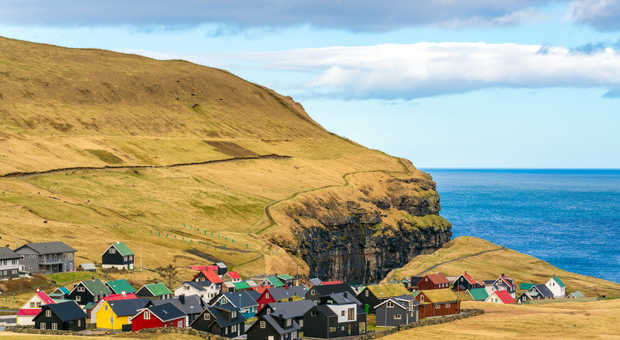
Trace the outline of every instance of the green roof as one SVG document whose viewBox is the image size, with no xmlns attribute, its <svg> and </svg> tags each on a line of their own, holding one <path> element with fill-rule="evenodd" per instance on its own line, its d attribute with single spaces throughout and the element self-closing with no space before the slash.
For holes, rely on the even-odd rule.
<svg viewBox="0 0 620 340">
<path fill-rule="evenodd" d="M 279 274 L 277 277 L 282 280 L 293 280 L 294 278 L 293 276 L 286 274 Z"/>
<path fill-rule="evenodd" d="M 271 277 L 267 277 L 267 280 L 275 287 L 282 287 L 285 285 L 275 276 L 269 276 Z"/>
<path fill-rule="evenodd" d="M 128 293 L 133 293 L 136 291 L 135 290 L 127 280 L 123 279 L 119 279 L 119 280 L 112 281 L 108 281 L 107 284 L 115 294 L 121 294 L 124 292 L 130 294 Z"/>
<path fill-rule="evenodd" d="M 386 284 L 370 285 L 365 288 L 369 290 L 378 298 L 387 298 L 404 295 L 409 295 L 410 293 L 405 286 L 401 282 L 396 284 Z"/>
<path fill-rule="evenodd" d="M 519 285 L 519 289 L 522 290 L 530 290 L 531 288 L 535 286 L 535 284 L 533 283 L 520 283 Z"/>
<path fill-rule="evenodd" d="M 116 241 L 118 242 L 116 242 L 112 244 L 117 250 L 121 256 L 133 256 L 134 254 L 125 243 Z"/>
<path fill-rule="evenodd" d="M 84 285 L 93 295 L 98 296 L 106 296 L 110 294 L 111 293 L 107 286 L 100 280 L 98 279 L 92 279 L 94 280 L 82 281 Z"/>
<path fill-rule="evenodd" d="M 412 291 L 410 295 L 415 298 L 416 297 L 418 296 L 420 292 L 418 291 Z"/>
<path fill-rule="evenodd" d="M 239 281 L 241 282 L 234 282 L 233 284 L 235 288 L 235 290 L 240 290 L 249 289 L 251 288 L 248 283 L 244 281 Z"/>
<path fill-rule="evenodd" d="M 155 296 L 169 295 L 173 293 L 162 283 L 152 283 L 150 284 L 146 284 L 145 287 Z"/>
<path fill-rule="evenodd" d="M 486 290 L 487 289 L 481 288 L 472 288 L 474 289 L 470 289 L 469 292 L 472 297 L 474 301 L 484 301 L 488 298 L 488 294 Z"/>
<path fill-rule="evenodd" d="M 557 282 L 560 287 L 564 288 L 565 286 L 564 282 L 558 277 L 557 276 L 553 276 L 553 279 Z"/>
</svg>

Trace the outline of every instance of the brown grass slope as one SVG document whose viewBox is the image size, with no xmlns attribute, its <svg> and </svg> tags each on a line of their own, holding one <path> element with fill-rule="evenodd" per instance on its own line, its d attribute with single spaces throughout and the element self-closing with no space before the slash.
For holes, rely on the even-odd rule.
<svg viewBox="0 0 620 340">
<path fill-rule="evenodd" d="M 567 293 L 579 290 L 589 297 L 608 296 L 620 297 L 620 285 L 604 280 L 565 271 L 537 258 L 514 251 L 475 237 L 458 237 L 448 243 L 442 248 L 432 254 L 419 256 L 415 258 L 402 268 L 392 271 L 386 279 L 400 279 L 418 274 L 434 266 L 438 265 L 427 273 L 439 272 L 449 276 L 457 276 L 466 271 L 478 280 L 487 280 L 496 279 L 501 273 L 505 273 L 514 279 L 517 283 L 545 283 L 551 276 L 556 275 L 560 277 L 566 285 Z"/>
<path fill-rule="evenodd" d="M 291 237 L 287 225 L 278 225 L 268 214 L 270 206 L 284 202 L 299 193 L 316 191 L 320 188 L 346 189 L 357 174 L 363 174 L 365 183 L 380 182 L 382 177 L 403 174 L 425 176 L 409 163 L 361 146 L 327 132 L 307 115 L 298 103 L 269 89 L 243 80 L 227 72 L 182 61 L 160 61 L 138 56 L 91 49 L 72 49 L 0 38 L 0 233 L 3 243 L 15 247 L 25 242 L 62 239 L 79 250 L 77 262 L 100 261 L 101 252 L 113 240 L 124 240 L 138 255 L 139 262 L 152 269 L 170 262 L 180 266 L 222 259 L 244 274 L 307 271 L 303 263 L 267 240 L 277 230 L 277 237 Z M 7 177 L 2 175 L 61 169 L 72 169 L 36 175 Z M 175 164 L 213 161 L 228 161 L 180 167 L 167 167 Z M 273 153 L 287 158 L 246 159 Z M 159 279 L 147 272 L 136 276 L 136 280 Z M 131 168 L 150 165 L 161 166 L 157 168 Z"/>
</svg>

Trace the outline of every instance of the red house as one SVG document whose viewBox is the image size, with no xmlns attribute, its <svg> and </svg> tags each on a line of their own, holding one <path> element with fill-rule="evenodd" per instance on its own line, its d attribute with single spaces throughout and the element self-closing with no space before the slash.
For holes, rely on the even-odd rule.
<svg viewBox="0 0 620 340">
<path fill-rule="evenodd" d="M 418 289 L 423 290 L 442 289 L 449 288 L 450 283 L 448 279 L 444 275 L 440 274 L 431 274 L 422 277 L 418 283 Z"/>
<path fill-rule="evenodd" d="M 134 316 L 130 319 L 133 333 L 142 329 L 159 328 L 185 328 L 187 325 L 187 319 L 186 315 L 172 304 L 170 303 L 149 307 L 141 310 Z"/>
<path fill-rule="evenodd" d="M 460 313 L 460 301 L 457 295 L 451 289 L 434 289 L 427 291 L 420 291 L 416 298 L 416 300 L 420 303 L 419 308 L 419 319 L 428 318 L 426 317 L 442 316 L 456 314 Z"/>
<path fill-rule="evenodd" d="M 257 287 L 259 288 L 255 289 L 260 295 L 257 301 L 258 306 L 257 311 L 261 311 L 263 307 L 270 303 L 276 302 L 275 298 L 273 297 L 268 288 L 269 287 Z"/>
<path fill-rule="evenodd" d="M 221 284 L 223 281 L 217 273 L 217 272 L 208 269 L 206 270 L 202 270 L 197 273 L 191 281 L 198 282 L 208 281 L 214 284 Z"/>
</svg>

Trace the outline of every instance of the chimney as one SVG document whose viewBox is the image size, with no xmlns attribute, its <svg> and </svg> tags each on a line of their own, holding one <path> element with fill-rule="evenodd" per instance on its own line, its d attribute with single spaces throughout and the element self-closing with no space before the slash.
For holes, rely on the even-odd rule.
<svg viewBox="0 0 620 340">
<path fill-rule="evenodd" d="M 122 296 L 126 296 L 126 292 L 124 291 L 121 292 Z"/>
<path fill-rule="evenodd" d="M 179 302 L 180 300 L 181 304 L 185 304 L 185 295 L 180 295 L 179 298 Z"/>
</svg>

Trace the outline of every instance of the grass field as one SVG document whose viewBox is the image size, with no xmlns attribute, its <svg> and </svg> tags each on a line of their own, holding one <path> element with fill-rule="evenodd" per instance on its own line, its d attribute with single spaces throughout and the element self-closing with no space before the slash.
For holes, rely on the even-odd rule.
<svg viewBox="0 0 620 340">
<path fill-rule="evenodd" d="M 402 268 L 392 271 L 386 279 L 400 279 L 418 274 L 437 264 L 442 264 L 432 269 L 429 273 L 438 272 L 450 276 L 457 276 L 466 271 L 478 280 L 485 280 L 496 279 L 501 273 L 505 273 L 514 279 L 517 284 L 524 282 L 539 283 L 545 283 L 552 275 L 557 275 L 565 282 L 567 293 L 579 290 L 588 297 L 611 296 L 616 297 L 620 296 L 620 285 L 612 282 L 592 277 L 564 271 L 540 259 L 514 251 L 475 237 L 460 237 L 453 240 L 437 251 L 431 254 L 418 256 Z M 486 251 L 486 253 L 475 256 L 470 255 Z"/>
</svg>

